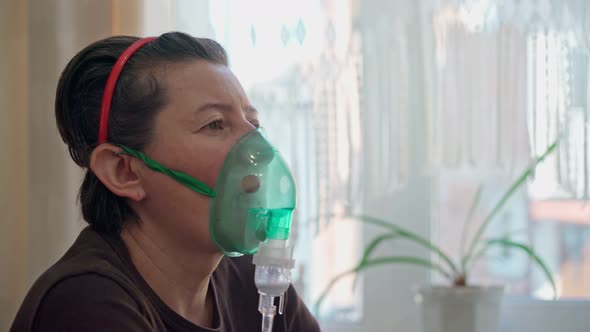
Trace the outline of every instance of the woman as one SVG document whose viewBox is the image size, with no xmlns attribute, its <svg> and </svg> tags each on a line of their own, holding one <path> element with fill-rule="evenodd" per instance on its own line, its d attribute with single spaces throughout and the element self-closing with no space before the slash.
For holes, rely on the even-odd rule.
<svg viewBox="0 0 590 332">
<path fill-rule="evenodd" d="M 11 329 L 15 331 L 259 331 L 261 322 L 251 257 L 225 258 L 209 236 L 210 199 L 161 172 L 154 171 L 140 158 L 122 150 L 123 146 L 142 153 L 174 170 L 190 175 L 210 188 L 214 188 L 225 159 L 237 139 L 258 127 L 257 111 L 250 104 L 240 84 L 229 69 L 225 52 L 217 42 L 174 32 L 156 38 L 140 40 L 133 37 L 111 37 L 94 43 L 79 52 L 64 69 L 57 88 L 55 109 L 58 129 L 74 161 L 87 170 L 79 194 L 83 217 L 89 224 L 66 254 L 37 280 L 22 304 Z M 285 313 L 275 319 L 273 331 L 319 331 L 318 325 L 291 286 L 286 295 Z M 107 77 L 122 69 L 112 88 L 112 98 L 104 111 L 104 96 L 108 94 Z"/>
</svg>

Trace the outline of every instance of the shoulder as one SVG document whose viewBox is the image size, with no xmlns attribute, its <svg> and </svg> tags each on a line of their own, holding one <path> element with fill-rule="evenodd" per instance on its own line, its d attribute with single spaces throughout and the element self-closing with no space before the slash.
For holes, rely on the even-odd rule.
<svg viewBox="0 0 590 332">
<path fill-rule="evenodd" d="M 12 327 L 12 331 L 34 331 L 34 322 L 49 324 L 63 319 L 63 324 L 77 323 L 71 318 L 76 316 L 80 319 L 96 317 L 109 313 L 110 308 L 116 308 L 123 312 L 148 306 L 142 304 L 143 296 L 125 272 L 125 266 L 115 248 L 104 237 L 86 228 L 80 234 L 75 242 L 61 259 L 38 278 L 27 294 L 17 314 Z M 60 326 L 59 331 L 69 330 Z M 41 329 L 51 331 L 51 327 Z M 47 319 L 56 317 L 52 322 Z M 97 307 L 100 310 L 90 310 Z"/>
<path fill-rule="evenodd" d="M 50 304 L 59 301 L 66 305 L 75 304 L 85 305 L 88 304 L 101 304 L 105 301 L 108 303 L 112 301 L 124 300 L 131 303 L 136 301 L 132 291 L 130 291 L 128 287 L 113 279 L 97 273 L 87 273 L 68 277 L 56 283 L 48 290 L 43 298 L 41 308 Z"/>
<path fill-rule="evenodd" d="M 63 331 L 73 331 L 77 330 L 92 331 L 99 328 L 102 330 L 111 328 L 116 330 L 139 331 L 150 328 L 151 324 L 141 298 L 130 289 L 116 280 L 94 273 L 87 273 L 69 277 L 58 282 L 50 288 L 40 302 L 34 321 L 35 330 L 44 331 L 58 330 Z"/>
</svg>

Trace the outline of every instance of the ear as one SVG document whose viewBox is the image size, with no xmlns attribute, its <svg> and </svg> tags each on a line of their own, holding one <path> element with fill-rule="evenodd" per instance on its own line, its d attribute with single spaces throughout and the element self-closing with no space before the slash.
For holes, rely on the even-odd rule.
<svg viewBox="0 0 590 332">
<path fill-rule="evenodd" d="M 108 143 L 97 146 L 91 154 L 90 164 L 90 168 L 103 184 L 112 192 L 116 195 L 121 197 L 125 197 L 133 201 L 140 201 L 145 198 L 146 194 L 141 182 L 141 168 L 138 162 L 134 157 L 123 154 L 121 148 Z"/>
</svg>

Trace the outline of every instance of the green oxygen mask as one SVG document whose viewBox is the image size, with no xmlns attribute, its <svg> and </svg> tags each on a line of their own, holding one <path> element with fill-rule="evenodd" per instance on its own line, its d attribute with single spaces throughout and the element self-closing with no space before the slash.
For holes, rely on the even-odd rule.
<svg viewBox="0 0 590 332">
<path fill-rule="evenodd" d="M 258 128 L 247 133 L 237 140 L 226 157 L 214 189 L 184 173 L 172 170 L 151 159 L 141 152 L 122 145 L 123 153 L 139 158 L 152 170 L 166 174 L 192 190 L 211 198 L 210 215 L 210 236 L 221 252 L 227 256 L 251 255 L 257 252 L 259 243 L 269 240 L 285 240 L 289 239 L 293 211 L 296 206 L 296 187 L 294 179 L 283 158 Z"/>
</svg>

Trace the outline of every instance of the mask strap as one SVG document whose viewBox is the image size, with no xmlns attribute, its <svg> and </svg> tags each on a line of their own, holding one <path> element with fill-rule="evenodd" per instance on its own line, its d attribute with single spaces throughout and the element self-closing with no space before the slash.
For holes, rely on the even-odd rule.
<svg viewBox="0 0 590 332">
<path fill-rule="evenodd" d="M 127 154 L 142 160 L 146 166 L 148 166 L 151 170 L 165 174 L 194 191 L 212 198 L 216 196 L 216 192 L 207 185 L 182 172 L 172 170 L 153 160 L 143 153 L 122 145 L 118 145 L 124 150 L 118 153 L 121 154 Z"/>
</svg>

